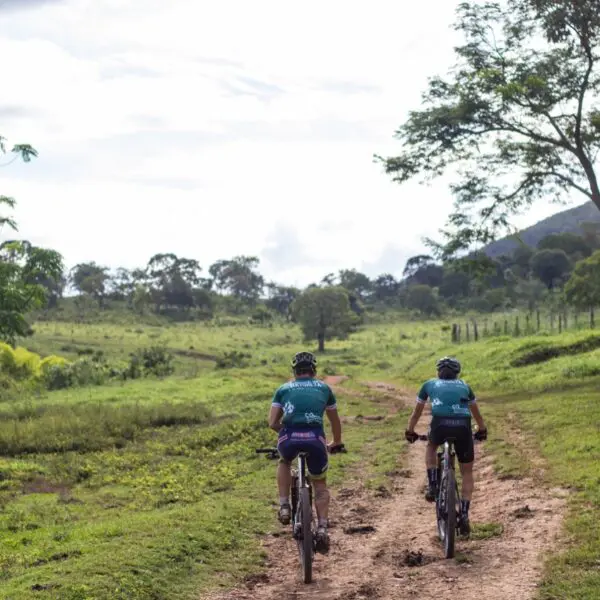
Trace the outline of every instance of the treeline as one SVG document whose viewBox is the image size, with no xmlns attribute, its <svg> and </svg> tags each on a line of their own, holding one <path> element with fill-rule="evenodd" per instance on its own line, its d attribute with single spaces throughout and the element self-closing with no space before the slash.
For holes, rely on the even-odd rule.
<svg viewBox="0 0 600 600">
<path fill-rule="evenodd" d="M 311 284 L 305 289 L 338 287 L 346 290 L 352 311 L 359 316 L 366 310 L 404 309 L 428 316 L 437 316 L 449 311 L 466 311 L 491 312 L 508 308 L 533 308 L 561 298 L 568 300 L 562 293 L 577 264 L 591 257 L 600 247 L 600 229 L 587 227 L 582 235 L 567 233 L 552 234 L 542 238 L 536 248 L 522 244 L 511 253 L 490 259 L 483 253 L 474 253 L 465 258 L 441 265 L 428 255 L 416 255 L 407 261 L 400 279 L 387 272 L 373 278 L 352 268 L 325 275 L 320 281 Z M 94 262 L 80 263 L 59 278 L 42 278 L 39 282 L 47 288 L 46 309 L 59 307 L 65 293 L 74 292 L 76 305 L 84 311 L 92 306 L 109 309 L 113 302 L 123 303 L 132 311 L 141 314 L 150 312 L 179 319 L 211 319 L 216 313 L 236 315 L 251 314 L 255 320 L 266 320 L 275 315 L 294 321 L 293 303 L 305 290 L 266 280 L 260 272 L 259 258 L 252 256 L 240 256 L 215 262 L 205 271 L 197 260 L 169 253 L 153 255 L 145 266 L 134 269 L 119 268 L 113 271 Z"/>
<path fill-rule="evenodd" d="M 427 255 L 417 255 L 407 260 L 400 279 L 387 272 L 372 278 L 355 269 L 341 269 L 302 289 L 266 280 L 260 271 L 260 260 L 254 256 L 240 256 L 216 261 L 206 269 L 195 259 L 165 253 L 152 256 L 147 264 L 134 269 L 118 268 L 114 270 L 94 262 L 79 263 L 66 272 L 58 252 L 38 248 L 26 242 L 4 241 L 0 246 L 0 339 L 12 343 L 30 333 L 27 317 L 41 318 L 40 309 L 50 318 L 72 317 L 72 307 L 84 319 L 94 310 L 107 310 L 119 306 L 139 315 L 154 314 L 177 320 L 211 319 L 216 315 L 247 316 L 252 322 L 267 323 L 277 317 L 299 323 L 307 338 L 318 340 L 321 350 L 326 339 L 345 336 L 364 320 L 365 313 L 403 310 L 419 316 L 438 316 L 448 312 L 458 314 L 469 311 L 490 312 L 513 308 L 533 309 L 546 304 L 554 306 L 570 303 L 581 309 L 600 305 L 600 230 L 591 226 L 582 228 L 582 234 L 562 233 L 549 235 L 540 240 L 535 248 L 522 244 L 509 254 L 493 258 L 480 251 L 442 264 Z"/>
</svg>

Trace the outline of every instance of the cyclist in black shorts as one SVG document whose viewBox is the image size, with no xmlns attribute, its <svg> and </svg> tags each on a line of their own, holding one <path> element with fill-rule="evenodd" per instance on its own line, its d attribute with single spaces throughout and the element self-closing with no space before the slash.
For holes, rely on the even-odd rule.
<svg viewBox="0 0 600 600">
<path fill-rule="evenodd" d="M 411 444 L 418 439 L 414 429 L 421 416 L 427 400 L 431 400 L 432 419 L 429 431 L 429 441 L 426 452 L 428 487 L 425 497 L 430 502 L 435 501 L 437 494 L 437 448 L 449 437 L 455 438 L 455 448 L 462 475 L 461 535 L 469 535 L 470 529 L 468 514 L 474 486 L 473 473 L 474 452 L 471 416 L 476 420 L 478 427 L 475 437 L 479 440 L 487 440 L 487 429 L 478 407 L 475 396 L 470 386 L 463 379 L 458 379 L 461 369 L 459 361 L 450 357 L 444 357 L 436 362 L 438 377 L 426 381 L 422 386 L 417 396 L 417 403 L 409 420 L 405 436 Z"/>
</svg>

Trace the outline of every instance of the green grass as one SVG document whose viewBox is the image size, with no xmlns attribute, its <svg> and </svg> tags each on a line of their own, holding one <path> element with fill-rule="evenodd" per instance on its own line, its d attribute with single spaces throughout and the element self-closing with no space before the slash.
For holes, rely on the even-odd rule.
<svg viewBox="0 0 600 600">
<path fill-rule="evenodd" d="M 138 348 L 163 343 L 177 355 L 177 375 L 163 380 L 151 379 L 0 399 L 0 599 L 194 599 L 205 590 L 230 586 L 263 567 L 260 537 L 275 526 L 274 463 L 254 454 L 254 448 L 275 441 L 265 424 L 271 393 L 289 374 L 289 355 L 305 346 L 297 328 L 288 324 L 262 328 L 239 325 L 219 328 L 205 324 L 150 325 L 36 323 L 36 334 L 26 345 L 36 352 L 74 357 L 87 348 L 100 349 L 109 360 L 120 360 Z M 598 596 L 600 553 L 600 404 L 597 400 L 599 350 L 585 346 L 592 331 L 572 331 L 559 335 L 487 338 L 476 343 L 451 345 L 446 322 L 375 324 L 343 341 L 332 342 L 319 360 L 321 374 L 349 374 L 339 399 L 348 454 L 332 456 L 331 483 L 337 487 L 359 479 L 375 492 L 402 466 L 407 410 L 390 416 L 383 394 L 368 391 L 359 381 L 384 381 L 416 387 L 432 375 L 436 357 L 455 353 L 464 364 L 464 375 L 481 399 L 482 410 L 492 426 L 487 447 L 493 452 L 498 472 L 506 478 L 532 474 L 535 461 L 542 456 L 548 465 L 541 485 L 559 485 L 572 489 L 564 542 L 549 560 L 538 598 L 592 600 Z M 535 364 L 511 368 L 509 364 L 542 347 L 583 347 L 578 354 L 563 354 Z M 214 358 L 234 349 L 252 353 L 252 367 L 215 370 Z M 503 534 L 498 523 L 477 524 L 473 534 L 483 539 Z M 387 417 L 381 420 L 360 419 L 357 415 Z"/>
<path fill-rule="evenodd" d="M 503 532 L 503 525 L 500 523 L 475 523 L 472 528 L 471 535 L 471 539 L 476 540 L 483 540 L 501 536 Z"/>
<path fill-rule="evenodd" d="M 0 403 L 0 437 L 2 452 L 0 463 L 0 599 L 58 598 L 65 600 L 84 598 L 107 599 L 195 598 L 204 589 L 230 585 L 263 567 L 260 536 L 274 526 L 275 463 L 255 455 L 253 448 L 274 442 L 274 434 L 265 427 L 271 393 L 287 376 L 286 360 L 253 369 L 212 370 L 197 378 L 175 377 L 163 380 L 143 380 L 86 389 L 78 388 Z M 401 454 L 383 446 L 381 435 L 401 446 L 401 414 L 384 421 L 352 420 L 355 415 L 387 415 L 386 407 L 371 404 L 368 398 L 339 396 L 349 422 L 345 429 L 345 441 L 351 453 L 332 457 L 331 484 L 340 486 L 347 477 L 360 478 L 373 488 L 387 483 L 387 473 L 399 467 Z"/>
</svg>

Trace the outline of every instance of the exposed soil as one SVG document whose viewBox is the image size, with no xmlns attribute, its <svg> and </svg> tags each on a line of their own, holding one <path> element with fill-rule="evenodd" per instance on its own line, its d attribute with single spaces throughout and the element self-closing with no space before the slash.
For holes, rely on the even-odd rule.
<svg viewBox="0 0 600 600">
<path fill-rule="evenodd" d="M 329 600 L 398 599 L 443 600 L 453 598 L 465 600 L 526 600 L 533 597 L 540 574 L 542 554 L 553 545 L 561 526 L 566 492 L 536 487 L 532 479 L 499 479 L 494 472 L 491 458 L 485 455 L 485 444 L 476 444 L 476 491 L 472 502 L 471 518 L 472 524 L 500 524 L 492 530 L 500 535 L 478 540 L 458 540 L 456 558 L 445 560 L 436 534 L 434 507 L 425 501 L 424 444 L 417 442 L 409 447 L 404 468 L 398 469 L 386 494 L 369 491 L 360 485 L 360 479 L 350 480 L 347 487 L 333 491 L 331 509 L 331 550 L 327 556 L 316 555 L 313 569 L 314 584 L 302 584 L 297 549 L 286 528 L 265 539 L 264 545 L 268 555 L 266 574 L 242 587 L 220 595 L 204 596 L 213 600 L 297 600 L 304 598 Z M 413 404 L 414 394 L 382 383 L 366 382 L 372 392 L 385 394 L 391 408 Z M 424 430 L 425 416 L 417 429 Z"/>
</svg>

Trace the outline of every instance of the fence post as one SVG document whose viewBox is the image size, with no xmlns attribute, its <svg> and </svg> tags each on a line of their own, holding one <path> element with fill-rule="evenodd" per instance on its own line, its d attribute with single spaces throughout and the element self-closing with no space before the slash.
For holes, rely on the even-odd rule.
<svg viewBox="0 0 600 600">
<path fill-rule="evenodd" d="M 470 331 L 469 324 L 470 323 L 466 322 L 466 341 L 469 342 L 470 340 Z"/>
<path fill-rule="evenodd" d="M 488 320 L 486 317 L 484 320 L 484 328 L 483 333 L 484 337 L 487 337 L 489 332 L 488 331 Z"/>
<path fill-rule="evenodd" d="M 525 326 L 525 332 L 527 336 L 530 332 L 530 318 L 529 314 L 526 314 L 525 321 L 526 321 Z"/>
<path fill-rule="evenodd" d="M 504 335 L 508 335 L 508 321 L 506 318 L 504 321 Z"/>
<path fill-rule="evenodd" d="M 559 334 L 562 333 L 563 325 L 562 315 L 560 313 L 558 316 L 558 332 Z"/>
<path fill-rule="evenodd" d="M 479 339 L 479 335 L 477 321 L 475 320 L 473 320 L 473 329 L 474 341 L 478 341 Z"/>
<path fill-rule="evenodd" d="M 590 307 L 590 328 L 595 328 L 595 320 L 594 307 Z"/>
<path fill-rule="evenodd" d="M 520 336 L 520 330 L 519 321 L 519 317 L 517 316 L 515 317 L 515 321 L 514 336 L 516 337 Z"/>
<path fill-rule="evenodd" d="M 536 311 L 537 330 L 538 333 L 540 330 L 541 325 L 540 322 L 540 312 L 538 308 Z"/>
<path fill-rule="evenodd" d="M 453 323 L 452 326 L 451 336 L 451 340 L 454 344 L 459 342 L 459 336 L 458 327 L 456 323 Z"/>
<path fill-rule="evenodd" d="M 568 329 L 568 318 L 566 308 L 563 313 L 563 329 L 566 330 Z"/>
</svg>

